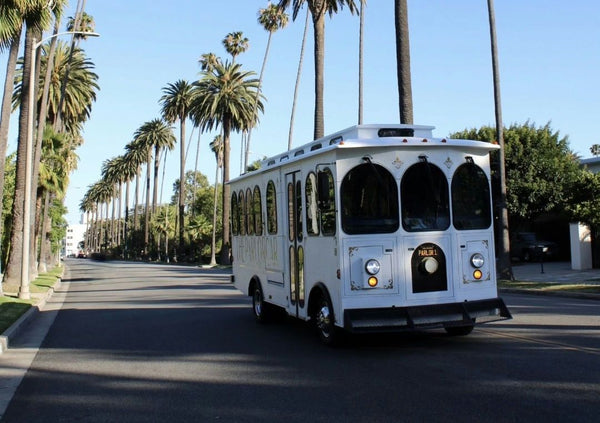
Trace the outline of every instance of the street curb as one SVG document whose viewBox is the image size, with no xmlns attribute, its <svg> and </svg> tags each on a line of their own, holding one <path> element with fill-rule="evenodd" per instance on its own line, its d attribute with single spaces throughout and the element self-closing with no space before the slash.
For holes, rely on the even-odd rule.
<svg viewBox="0 0 600 423">
<path fill-rule="evenodd" d="M 16 337 L 26 326 L 33 318 L 37 316 L 48 300 L 56 290 L 60 288 L 62 279 L 59 277 L 53 287 L 49 288 L 45 295 L 40 300 L 36 305 L 32 305 L 29 310 L 28 310 L 7 329 L 0 335 L 0 355 L 4 353 L 9 347 L 10 343 L 10 339 Z"/>
<path fill-rule="evenodd" d="M 543 296 L 554 296 L 571 298 L 578 299 L 584 299 L 595 300 L 600 301 L 600 294 L 585 293 L 565 292 L 542 291 L 538 290 L 526 289 L 504 288 L 500 288 L 497 290 L 501 293 L 520 294 L 534 295 Z"/>
</svg>

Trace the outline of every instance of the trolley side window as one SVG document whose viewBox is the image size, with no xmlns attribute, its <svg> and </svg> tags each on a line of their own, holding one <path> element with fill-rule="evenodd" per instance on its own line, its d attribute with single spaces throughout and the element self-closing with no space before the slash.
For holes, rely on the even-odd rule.
<svg viewBox="0 0 600 423">
<path fill-rule="evenodd" d="M 317 180 L 318 186 L 318 202 L 320 215 L 321 231 L 324 236 L 333 236 L 336 232 L 335 192 L 335 187 L 333 175 L 330 169 L 328 168 L 318 172 Z"/>
<path fill-rule="evenodd" d="M 307 229 L 307 233 L 310 235 L 319 235 L 319 229 L 317 194 L 317 180 L 315 172 L 310 172 L 307 177 L 305 184 L 306 221 Z"/>
<path fill-rule="evenodd" d="M 239 234 L 240 220 L 239 208 L 237 199 L 237 195 L 235 191 L 234 193 L 233 191 L 231 199 L 232 221 L 232 231 L 233 235 L 237 235 Z"/>
<path fill-rule="evenodd" d="M 296 183 L 295 197 L 296 215 L 297 220 L 296 223 L 297 236 L 299 241 L 301 241 L 303 237 L 303 232 L 302 209 L 302 191 L 301 182 L 298 180 Z"/>
<path fill-rule="evenodd" d="M 296 239 L 296 222 L 294 218 L 294 186 L 292 182 L 287 184 L 288 213 L 289 231 L 289 236 L 288 238 L 291 243 Z"/>
<path fill-rule="evenodd" d="M 399 224 L 398 199 L 398 191 L 396 182 L 392 174 L 382 166 L 368 162 L 355 167 L 347 173 L 342 182 L 341 187 L 342 229 L 348 234 L 391 233 L 397 231 Z"/>
<path fill-rule="evenodd" d="M 411 232 L 446 230 L 450 224 L 449 200 L 448 183 L 443 171 L 423 158 L 421 162 L 412 165 L 405 173 L 402 179 L 401 186 L 402 224 L 405 230 Z"/>
<path fill-rule="evenodd" d="M 275 185 L 271 179 L 267 184 L 266 197 L 267 223 L 267 230 L 269 234 L 276 234 L 278 229 L 277 220 L 277 205 Z"/>
<path fill-rule="evenodd" d="M 262 202 L 260 189 L 257 184 L 254 189 L 253 198 L 253 207 L 255 230 L 255 235 L 261 236 L 263 231 L 262 226 Z"/>
<path fill-rule="evenodd" d="M 465 163 L 458 167 L 453 177 L 451 185 L 452 197 L 452 202 L 453 224 L 455 228 L 460 230 L 481 229 L 487 229 L 491 224 L 491 214 L 490 191 L 488 179 L 484 171 L 478 166 L 473 163 Z"/>
<path fill-rule="evenodd" d="M 253 196 L 252 192 L 249 187 L 246 191 L 246 207 L 245 207 L 247 222 L 247 235 L 254 235 L 254 229 L 255 225 L 254 224 L 253 201 Z"/>
<path fill-rule="evenodd" d="M 247 215 L 246 204 L 244 198 L 244 194 L 243 190 L 240 190 L 238 196 L 238 200 L 240 212 L 240 235 L 246 235 L 246 213 Z"/>
</svg>

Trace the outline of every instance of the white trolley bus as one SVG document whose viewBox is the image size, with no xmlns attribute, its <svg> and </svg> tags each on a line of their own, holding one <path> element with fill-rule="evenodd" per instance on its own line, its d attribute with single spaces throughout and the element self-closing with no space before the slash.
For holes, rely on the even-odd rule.
<svg viewBox="0 0 600 423">
<path fill-rule="evenodd" d="M 268 321 L 280 309 L 295 317 L 313 322 L 323 343 L 335 343 L 341 330 L 355 333 L 443 327 L 450 334 L 467 335 L 476 324 L 512 317 L 497 293 L 491 202 L 489 153 L 499 146 L 479 141 L 431 138 L 433 127 L 408 125 L 358 125 L 314 141 L 263 161 L 260 169 L 230 181 L 233 270 L 232 278 L 237 289 L 252 297 L 254 317 L 260 322 Z"/>
</svg>

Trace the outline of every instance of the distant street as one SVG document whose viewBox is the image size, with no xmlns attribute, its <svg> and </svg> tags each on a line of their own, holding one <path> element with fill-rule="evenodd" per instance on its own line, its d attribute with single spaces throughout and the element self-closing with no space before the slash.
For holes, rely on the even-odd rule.
<svg viewBox="0 0 600 423">
<path fill-rule="evenodd" d="M 504 295 L 514 320 L 477 327 L 468 337 L 449 337 L 442 331 L 397 335 L 353 337 L 345 346 L 334 350 L 321 345 L 305 323 L 289 320 L 261 327 L 254 322 L 249 301 L 231 286 L 228 273 L 191 267 L 70 259 L 62 290 L 56 293 L 37 319 L 42 324 L 53 313 L 52 308 L 60 309 L 29 369 L 4 414 L 2 422 L 324 422 L 562 422 L 597 422 L 600 415 L 600 301 L 529 295 Z M 32 347 L 35 334 L 26 332 L 10 346 L 16 353 L 0 359 L 0 366 L 11 366 L 11 358 Z"/>
</svg>

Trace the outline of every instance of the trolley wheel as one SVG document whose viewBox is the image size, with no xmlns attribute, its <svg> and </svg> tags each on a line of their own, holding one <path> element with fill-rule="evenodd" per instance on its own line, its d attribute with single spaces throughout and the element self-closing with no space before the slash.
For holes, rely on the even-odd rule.
<svg viewBox="0 0 600 423">
<path fill-rule="evenodd" d="M 273 311 L 271 305 L 264 301 L 264 297 L 260 283 L 255 283 L 252 295 L 252 303 L 253 313 L 256 321 L 262 324 L 270 322 L 272 318 Z"/>
<path fill-rule="evenodd" d="M 448 326 L 444 327 L 445 330 L 449 335 L 454 336 L 465 336 L 469 334 L 473 331 L 474 327 L 473 323 L 472 325 L 456 326 Z"/>
<path fill-rule="evenodd" d="M 335 326 L 335 320 L 333 312 L 333 308 L 330 300 L 326 294 L 320 295 L 320 297 L 314 310 L 312 318 L 313 318 L 314 326 L 322 343 L 329 346 L 334 346 L 339 345 L 342 337 L 341 330 Z"/>
</svg>

